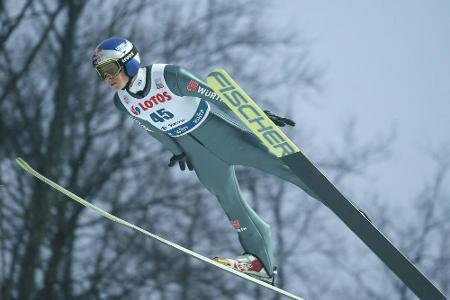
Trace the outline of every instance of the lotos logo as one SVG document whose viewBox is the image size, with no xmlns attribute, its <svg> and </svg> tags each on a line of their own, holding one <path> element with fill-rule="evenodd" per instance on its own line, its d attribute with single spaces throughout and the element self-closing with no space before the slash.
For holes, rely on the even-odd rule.
<svg viewBox="0 0 450 300">
<path fill-rule="evenodd" d="M 131 110 L 134 115 L 139 115 L 141 112 L 140 108 L 133 106 L 132 105 Z"/>
<path fill-rule="evenodd" d="M 187 90 L 190 92 L 191 92 L 195 91 L 199 84 L 197 84 L 199 83 L 193 80 L 190 80 L 187 86 Z"/>
<path fill-rule="evenodd" d="M 172 96 L 167 92 L 162 92 L 164 93 L 156 93 L 158 94 L 152 96 L 147 100 L 138 103 L 138 107 L 132 106 L 131 111 L 134 115 L 138 115 L 140 114 L 142 108 L 142 111 L 146 111 L 161 103 L 172 100 Z"/>
</svg>

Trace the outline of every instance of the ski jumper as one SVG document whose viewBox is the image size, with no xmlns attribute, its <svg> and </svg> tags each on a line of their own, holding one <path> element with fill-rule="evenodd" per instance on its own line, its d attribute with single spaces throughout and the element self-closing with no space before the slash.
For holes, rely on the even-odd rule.
<svg viewBox="0 0 450 300">
<path fill-rule="evenodd" d="M 297 185 L 310 195 L 314 196 L 297 176 L 296 177 L 284 163 L 271 154 L 267 149 L 233 114 L 220 100 L 218 96 L 203 82 L 184 69 L 174 65 L 154 64 L 144 68 L 140 68 L 133 82 L 125 89 L 118 91 L 113 98 L 117 108 L 130 116 L 146 129 L 148 133 L 158 140 L 175 155 L 185 154 L 191 162 L 200 181 L 217 199 L 238 235 L 241 244 L 245 252 L 252 254 L 260 259 L 269 275 L 273 274 L 273 262 L 272 243 L 270 226 L 260 217 L 255 212 L 242 197 L 236 177 L 234 166 L 241 165 L 255 168 L 271 174 Z"/>
</svg>

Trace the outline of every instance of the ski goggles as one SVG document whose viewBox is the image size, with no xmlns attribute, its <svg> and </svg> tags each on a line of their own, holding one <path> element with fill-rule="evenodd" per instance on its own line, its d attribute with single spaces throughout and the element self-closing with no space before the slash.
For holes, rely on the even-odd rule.
<svg viewBox="0 0 450 300">
<path fill-rule="evenodd" d="M 96 66 L 95 68 L 99 76 L 103 79 L 104 79 L 108 76 L 116 77 L 121 71 L 124 67 L 120 64 L 118 59 L 111 59 L 103 62 L 97 65 Z"/>
<path fill-rule="evenodd" d="M 95 68 L 99 76 L 103 79 L 104 79 L 108 76 L 116 77 L 121 71 L 127 62 L 128 62 L 136 56 L 138 52 L 136 48 L 136 47 L 133 46 L 133 48 L 121 58 L 118 58 L 108 59 L 96 65 Z"/>
</svg>

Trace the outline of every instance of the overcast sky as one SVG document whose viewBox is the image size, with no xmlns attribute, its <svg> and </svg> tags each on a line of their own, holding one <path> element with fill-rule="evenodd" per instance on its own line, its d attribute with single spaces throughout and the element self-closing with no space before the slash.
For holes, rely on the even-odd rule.
<svg viewBox="0 0 450 300">
<path fill-rule="evenodd" d="M 387 200 L 408 200 L 417 193 L 423 180 L 428 180 L 433 170 L 432 162 L 427 156 L 427 151 L 450 142 L 450 1 L 374 1 L 334 1 L 278 0 L 273 3 L 274 15 L 279 14 L 281 23 L 289 20 L 290 26 L 302 32 L 309 39 L 313 40 L 311 51 L 313 61 L 326 67 L 323 93 L 312 95 L 312 100 L 320 105 L 302 105 L 302 115 L 315 131 L 319 140 L 333 139 L 332 134 L 350 116 L 356 116 L 358 125 L 357 136 L 363 140 L 389 131 L 391 127 L 395 127 L 397 136 L 390 159 L 371 170 L 378 180 L 372 186 Z"/>
</svg>

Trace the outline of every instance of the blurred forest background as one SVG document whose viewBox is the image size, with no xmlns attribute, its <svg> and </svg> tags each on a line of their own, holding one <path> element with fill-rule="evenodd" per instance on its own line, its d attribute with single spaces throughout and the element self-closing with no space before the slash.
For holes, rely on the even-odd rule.
<svg viewBox="0 0 450 300">
<path fill-rule="evenodd" d="M 209 257 L 239 255 L 241 250 L 236 235 L 217 202 L 197 181 L 195 174 L 167 168 L 169 153 L 131 121 L 117 112 L 112 102 L 112 93 L 98 78 L 91 64 L 92 51 L 101 40 L 114 35 L 128 38 L 136 44 L 144 64 L 171 63 L 182 65 L 203 79 L 216 67 L 226 68 L 262 107 L 293 117 L 298 125 L 287 132 L 327 176 L 346 194 L 353 197 L 352 178 L 372 180 L 364 175 L 370 168 L 387 158 L 395 135 L 392 131 L 370 139 L 363 145 L 354 138 L 353 131 L 357 124 L 351 120 L 341 133 L 340 143 L 323 150 L 314 146 L 314 135 L 295 117 L 294 106 L 309 105 L 306 94 L 327 88 L 320 83 L 324 69 L 310 62 L 308 42 L 299 33 L 286 28 L 276 28 L 261 18 L 268 1 L 179 1 L 18 0 L 0 2 L 0 294 L 2 300 L 65 299 L 282 299 L 272 293 L 182 255 L 148 238 L 98 216 L 28 176 L 15 165 L 14 159 L 20 156 L 45 175 L 87 200 L 128 221 Z M 279 286 L 308 299 L 415 299 L 414 295 L 326 208 L 289 184 L 251 169 L 239 168 L 241 187 L 248 201 L 272 225 L 276 260 L 279 267 Z M 421 192 L 412 199 L 403 199 L 410 207 L 401 211 L 379 197 L 377 191 L 368 191 L 366 197 L 355 199 L 375 222 L 446 295 L 450 293 L 450 212 L 449 195 L 444 183 L 449 178 L 450 152 L 445 146 L 429 154 L 435 164 L 435 176 L 425 180 Z"/>
</svg>

